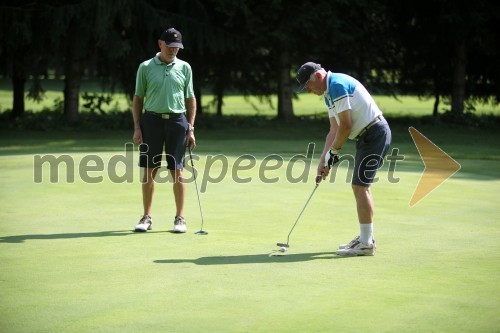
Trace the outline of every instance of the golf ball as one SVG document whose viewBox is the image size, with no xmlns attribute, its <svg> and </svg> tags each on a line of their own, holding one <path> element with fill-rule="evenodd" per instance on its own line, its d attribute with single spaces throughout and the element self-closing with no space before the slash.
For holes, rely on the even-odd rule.
<svg viewBox="0 0 500 333">
<path fill-rule="evenodd" d="M 281 246 L 279 251 L 284 252 L 286 251 L 286 249 L 283 245 L 282 248 Z"/>
</svg>

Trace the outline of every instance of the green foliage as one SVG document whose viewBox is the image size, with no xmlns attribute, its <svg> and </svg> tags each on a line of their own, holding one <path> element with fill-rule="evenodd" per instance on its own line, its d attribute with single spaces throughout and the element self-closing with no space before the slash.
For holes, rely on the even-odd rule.
<svg viewBox="0 0 500 333">
<path fill-rule="evenodd" d="M 135 73 L 140 62 L 152 57 L 157 50 L 156 41 L 162 29 L 173 25 L 182 31 L 186 47 L 178 56 L 192 63 L 196 92 L 210 89 L 217 98 L 217 109 L 221 114 L 224 94 L 234 90 L 246 95 L 258 95 L 268 99 L 278 92 L 280 99 L 277 104 L 278 114 L 291 114 L 293 105 L 284 103 L 290 99 L 287 93 L 295 83 L 292 77 L 299 65 L 308 60 L 317 61 L 328 69 L 353 75 L 374 92 L 393 95 L 402 93 L 444 99 L 455 96 L 455 103 L 463 93 L 465 100 L 500 100 L 499 37 L 497 26 L 500 15 L 499 1 L 481 0 L 470 3 L 455 3 L 448 0 L 426 1 L 361 0 L 353 2 L 341 0 L 297 1 L 272 0 L 265 3 L 253 0 L 189 0 L 179 1 L 141 0 L 109 1 L 87 0 L 47 0 L 2 7 L 0 15 L 0 76 L 21 80 L 33 77 L 28 96 L 39 101 L 43 96 L 42 78 L 50 71 L 66 78 L 98 80 L 109 91 L 120 91 L 131 97 L 134 91 Z M 460 67 L 464 72 L 456 71 L 456 45 L 465 42 L 467 67 Z M 74 71 L 70 71 L 72 61 L 78 65 Z M 78 103 L 73 103 L 71 109 L 76 113 Z M 25 50 L 38 50 L 33 55 Z M 24 110 L 16 110 L 17 117 Z M 98 105 L 89 107 L 98 111 Z"/>
<path fill-rule="evenodd" d="M 449 111 L 447 111 L 441 115 L 439 119 L 446 124 L 460 125 L 469 127 L 486 128 L 500 128 L 500 118 L 498 115 L 488 114 L 478 115 L 472 112 L 466 112 L 459 114 Z"/>
<path fill-rule="evenodd" d="M 42 86 L 40 78 L 36 76 L 31 84 L 26 97 L 38 103 L 42 102 L 45 97 L 45 91 Z"/>
<path fill-rule="evenodd" d="M 108 105 L 112 102 L 112 98 L 110 94 L 105 94 L 95 93 L 83 92 L 82 97 L 85 101 L 83 105 L 84 111 L 88 111 L 92 113 L 98 112 L 101 114 L 105 114 L 105 112 L 102 108 L 103 104 Z"/>
<path fill-rule="evenodd" d="M 12 121 L 9 118 L 10 114 L 6 112 L 0 114 L 0 120 L 3 123 L 2 128 L 6 128 L 22 130 L 49 131 L 97 131 L 112 130 L 130 128 L 131 120 L 131 114 L 123 112 L 111 112 L 101 115 L 91 112 L 81 112 L 78 123 L 68 123 L 62 113 L 45 109 L 40 112 L 26 112 L 23 116 Z M 7 123 L 9 125 L 3 125 Z"/>
<path fill-rule="evenodd" d="M 130 128 L 132 119 L 131 113 L 122 111 L 116 108 L 110 111 L 104 112 L 102 109 L 102 103 L 110 104 L 112 98 L 108 95 L 96 94 L 89 94 L 83 96 L 87 102 L 84 106 L 87 110 L 80 113 L 79 121 L 75 123 L 68 122 L 63 113 L 64 105 L 64 101 L 60 98 L 55 98 L 53 107 L 46 107 L 39 111 L 35 112 L 29 111 L 25 112 L 23 116 L 12 120 L 10 111 L 6 111 L 0 114 L 0 128 L 25 130 L 46 131 L 92 131 L 126 129 Z"/>
<path fill-rule="evenodd" d="M 0 129 L 9 129 L 43 131 L 94 131 L 129 130 L 132 126 L 132 117 L 130 112 L 115 110 L 104 112 L 93 112 L 89 111 L 81 112 L 78 123 L 69 123 L 64 117 L 61 111 L 63 105 L 62 100 L 58 99 L 53 109 L 44 109 L 38 112 L 26 111 L 23 117 L 10 120 L 10 112 L 0 113 Z M 323 115 L 315 114 L 299 116 L 292 121 L 287 123 L 280 122 L 275 116 L 263 115 L 231 115 L 221 116 L 206 114 L 197 117 L 196 128 L 210 130 L 245 129 L 265 129 L 288 130 L 309 131 L 315 132 L 327 130 L 327 122 Z M 476 128 L 500 128 L 500 116 L 493 114 L 476 114 L 467 112 L 460 116 L 448 111 L 436 117 L 430 116 L 401 115 L 397 116 L 390 115 L 386 116 L 391 124 L 399 126 L 428 126 L 440 128 L 455 128 L 459 129 Z"/>
</svg>

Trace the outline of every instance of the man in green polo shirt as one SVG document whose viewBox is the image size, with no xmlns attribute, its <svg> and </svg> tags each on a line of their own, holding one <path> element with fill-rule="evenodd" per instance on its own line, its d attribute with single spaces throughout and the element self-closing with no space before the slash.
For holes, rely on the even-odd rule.
<svg viewBox="0 0 500 333">
<path fill-rule="evenodd" d="M 185 184 L 181 180 L 185 163 L 184 157 L 186 145 L 195 149 L 194 124 L 196 113 L 196 101 L 193 89 L 191 65 L 177 58 L 178 50 L 183 47 L 181 33 L 174 28 L 170 28 L 162 33 L 158 42 L 160 50 L 155 57 L 141 63 L 137 72 L 135 94 L 133 100 L 133 109 L 134 131 L 133 138 L 134 144 L 140 145 L 140 153 L 139 166 L 144 169 L 144 176 L 142 184 L 143 208 L 143 216 L 135 227 L 135 231 L 150 231 L 152 226 L 151 209 L 155 183 L 154 178 L 161 164 L 162 157 L 166 156 L 167 166 L 174 180 L 173 188 L 176 210 L 173 232 L 183 233 L 187 231 L 184 216 Z"/>
</svg>

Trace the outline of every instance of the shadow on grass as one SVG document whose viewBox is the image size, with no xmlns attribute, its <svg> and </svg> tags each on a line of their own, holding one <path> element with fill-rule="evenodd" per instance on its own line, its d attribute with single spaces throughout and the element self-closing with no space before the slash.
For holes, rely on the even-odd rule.
<svg viewBox="0 0 500 333">
<path fill-rule="evenodd" d="M 22 243 L 28 240 L 43 240 L 66 239 L 88 238 L 103 237 L 125 236 L 138 233 L 130 230 L 123 230 L 121 231 L 107 231 L 87 233 L 72 233 L 50 234 L 40 234 L 26 235 L 4 236 L 0 236 L 0 243 Z M 155 233 L 151 231 L 147 233 Z"/>
<path fill-rule="evenodd" d="M 279 255 L 270 256 L 270 254 L 241 255 L 227 256 L 201 257 L 197 259 L 172 259 L 154 260 L 154 263 L 165 264 L 192 263 L 198 265 L 226 265 L 245 264 L 268 263 L 281 263 L 300 262 L 316 260 L 321 260 L 345 258 L 345 257 L 338 256 L 333 252 L 320 252 L 316 253 L 303 253 Z"/>
</svg>

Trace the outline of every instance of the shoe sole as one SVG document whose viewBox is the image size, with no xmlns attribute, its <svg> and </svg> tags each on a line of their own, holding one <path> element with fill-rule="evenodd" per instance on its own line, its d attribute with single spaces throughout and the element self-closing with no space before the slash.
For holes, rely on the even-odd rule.
<svg viewBox="0 0 500 333">
<path fill-rule="evenodd" d="M 335 253 L 340 256 L 374 256 L 375 252 L 369 253 L 348 253 L 350 252 L 339 253 L 339 251 L 336 251 Z"/>
<path fill-rule="evenodd" d="M 359 249 L 359 252 L 352 252 L 348 249 L 342 249 L 338 250 L 335 252 L 337 255 L 344 256 L 372 256 L 375 254 L 376 250 L 376 246 L 375 246 L 372 248 Z M 366 252 L 360 252 L 364 250 L 368 251 Z"/>
<path fill-rule="evenodd" d="M 135 228 L 134 231 L 137 232 L 147 232 L 149 230 L 153 230 L 151 229 L 153 228 L 149 227 L 146 229 L 139 229 Z"/>
</svg>

